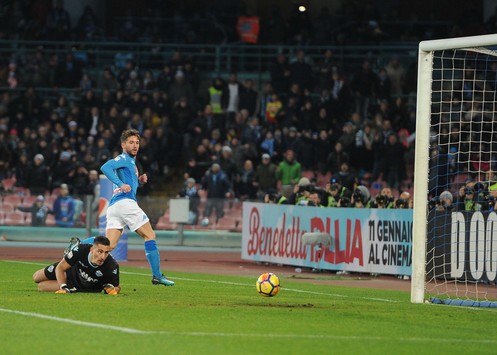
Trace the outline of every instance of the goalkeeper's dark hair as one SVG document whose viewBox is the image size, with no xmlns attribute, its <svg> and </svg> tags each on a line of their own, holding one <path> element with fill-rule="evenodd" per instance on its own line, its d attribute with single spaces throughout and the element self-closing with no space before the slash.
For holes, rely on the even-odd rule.
<svg viewBox="0 0 497 355">
<path fill-rule="evenodd" d="M 107 237 L 103 236 L 98 236 L 94 238 L 93 245 L 98 244 L 108 246 L 110 246 L 110 241 Z"/>
<path fill-rule="evenodd" d="M 126 141 L 129 137 L 134 136 L 138 137 L 139 140 L 141 136 L 139 131 L 135 129 L 126 129 L 128 130 L 124 130 L 121 135 L 120 140 L 122 143 Z"/>
</svg>

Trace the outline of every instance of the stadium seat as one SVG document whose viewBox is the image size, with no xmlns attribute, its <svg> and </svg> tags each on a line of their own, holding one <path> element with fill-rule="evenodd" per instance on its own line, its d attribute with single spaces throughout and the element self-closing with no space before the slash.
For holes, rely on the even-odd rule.
<svg viewBox="0 0 497 355">
<path fill-rule="evenodd" d="M 10 195 L 5 195 L 3 198 L 3 203 L 9 203 L 15 206 L 21 205 L 22 203 L 22 197 L 16 194 L 8 194 Z"/>
<path fill-rule="evenodd" d="M 55 220 L 55 219 L 54 215 L 50 214 L 47 215 L 46 224 L 48 226 L 54 226 L 56 225 Z"/>
<path fill-rule="evenodd" d="M 5 214 L 5 213 L 10 212 L 14 212 L 16 208 L 17 207 L 13 204 L 9 202 L 2 202 L 0 206 L 0 211 Z"/>
<path fill-rule="evenodd" d="M 31 206 L 35 203 L 37 196 L 33 195 L 28 195 L 30 196 L 24 196 L 22 200 L 22 205 L 25 206 Z"/>
<path fill-rule="evenodd" d="M 5 213 L 5 219 L 4 224 L 8 226 L 16 226 L 25 225 L 25 215 L 23 212 L 17 211 L 12 211 L 14 212 L 9 212 Z"/>
<path fill-rule="evenodd" d="M 1 182 L 2 186 L 5 191 L 12 191 L 14 187 L 16 180 L 13 176 L 12 178 L 6 178 L 1 180 Z"/>
<path fill-rule="evenodd" d="M 171 223 L 169 220 L 169 215 L 165 216 L 164 215 L 160 217 L 155 227 L 156 229 L 161 230 L 173 230 L 177 228 L 177 224 L 175 223 Z"/>
</svg>

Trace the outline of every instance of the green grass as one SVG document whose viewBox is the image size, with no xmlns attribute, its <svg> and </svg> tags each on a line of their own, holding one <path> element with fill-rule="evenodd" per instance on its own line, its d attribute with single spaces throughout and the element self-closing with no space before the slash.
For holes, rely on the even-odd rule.
<svg viewBox="0 0 497 355">
<path fill-rule="evenodd" d="M 246 277 L 177 273 L 168 275 L 178 283 L 173 287 L 151 286 L 148 269 L 122 267 L 122 294 L 114 297 L 101 294 L 80 294 L 60 295 L 38 292 L 31 278 L 32 273 L 45 265 L 38 263 L 0 261 L 0 353 L 5 354 L 195 354 L 440 354 L 496 353 L 497 343 L 494 330 L 497 326 L 497 310 L 410 304 L 408 293 L 315 285 L 282 278 L 282 289 L 276 297 L 266 299 L 255 292 L 255 280 Z"/>
</svg>

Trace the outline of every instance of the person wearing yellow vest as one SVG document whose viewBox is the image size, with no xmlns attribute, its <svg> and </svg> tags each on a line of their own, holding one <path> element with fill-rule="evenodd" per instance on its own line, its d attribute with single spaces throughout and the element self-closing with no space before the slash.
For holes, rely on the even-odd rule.
<svg viewBox="0 0 497 355">
<path fill-rule="evenodd" d="M 209 103 L 212 108 L 212 113 L 216 115 L 220 115 L 224 113 L 224 99 L 225 95 L 224 89 L 225 89 L 223 81 L 220 77 L 216 77 L 213 81 L 212 85 L 208 89 L 209 99 Z"/>
</svg>

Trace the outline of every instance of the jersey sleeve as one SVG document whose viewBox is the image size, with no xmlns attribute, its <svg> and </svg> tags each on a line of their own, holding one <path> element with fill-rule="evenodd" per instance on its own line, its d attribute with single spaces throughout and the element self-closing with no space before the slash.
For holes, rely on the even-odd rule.
<svg viewBox="0 0 497 355">
<path fill-rule="evenodd" d="M 116 158 L 109 160 L 101 166 L 101 170 L 104 175 L 114 184 L 119 187 L 121 187 L 124 183 L 124 182 L 120 180 L 116 172 L 117 169 L 122 168 L 126 166 L 126 158 L 119 154 Z"/>
<path fill-rule="evenodd" d="M 119 265 L 117 262 L 113 262 L 113 263 L 109 265 L 107 270 L 106 271 L 106 276 L 104 282 L 104 284 L 111 284 L 114 286 L 119 286 L 120 282 L 119 271 Z"/>
<path fill-rule="evenodd" d="M 64 257 L 64 258 L 69 265 L 74 266 L 76 263 L 81 257 L 83 253 L 82 249 L 81 251 L 82 246 L 80 245 L 78 245 L 68 252 Z"/>
</svg>

